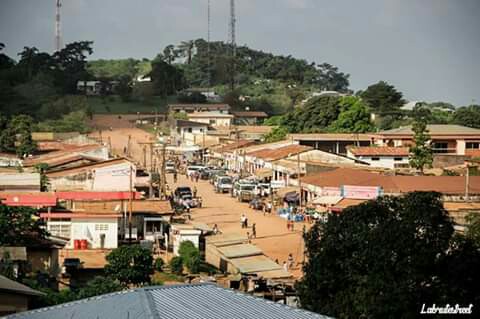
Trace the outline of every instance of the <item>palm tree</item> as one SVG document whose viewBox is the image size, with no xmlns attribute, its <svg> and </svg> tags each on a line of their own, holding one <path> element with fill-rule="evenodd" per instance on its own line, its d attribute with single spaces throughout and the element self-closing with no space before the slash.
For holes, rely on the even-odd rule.
<svg viewBox="0 0 480 319">
<path fill-rule="evenodd" d="M 192 60 L 193 52 L 195 45 L 193 40 L 189 40 L 191 41 L 182 41 L 179 46 L 178 44 L 178 49 L 181 55 L 182 56 L 187 58 L 187 64 L 190 64 Z"/>
</svg>

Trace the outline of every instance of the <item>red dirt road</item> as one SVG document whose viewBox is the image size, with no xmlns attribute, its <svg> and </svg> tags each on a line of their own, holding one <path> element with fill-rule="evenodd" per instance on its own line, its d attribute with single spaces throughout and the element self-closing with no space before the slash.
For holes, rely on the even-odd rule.
<svg viewBox="0 0 480 319">
<path fill-rule="evenodd" d="M 286 226 L 286 220 L 279 217 L 273 214 L 264 216 L 263 212 L 254 210 L 249 208 L 247 203 L 241 203 L 227 193 L 223 194 L 215 193 L 211 184 L 207 181 L 200 180 L 198 183 L 188 181 L 184 175 L 178 175 L 178 184 L 173 184 L 171 175 L 167 177 L 173 191 L 176 186 L 196 186 L 198 190 L 198 195 L 202 197 L 204 207 L 192 210 L 192 216 L 194 221 L 204 223 L 210 226 L 217 224 L 222 233 L 252 233 L 251 226 L 254 222 L 256 224 L 257 238 L 251 242 L 261 248 L 265 254 L 273 260 L 278 259 L 280 265 L 287 260 L 289 252 L 293 255 L 295 262 L 295 267 L 289 271 L 297 278 L 301 277 L 302 273 L 301 268 L 301 263 L 303 259 L 303 247 L 302 230 L 304 225 L 308 228 L 309 225 L 305 223 L 295 223 L 295 228 L 293 232 L 288 230 Z M 242 213 L 245 213 L 248 219 L 249 229 L 241 229 L 240 218 Z"/>
</svg>

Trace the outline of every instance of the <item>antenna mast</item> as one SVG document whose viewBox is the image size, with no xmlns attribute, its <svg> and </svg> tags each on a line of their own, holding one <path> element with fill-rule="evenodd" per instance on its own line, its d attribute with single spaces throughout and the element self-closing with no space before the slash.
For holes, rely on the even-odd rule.
<svg viewBox="0 0 480 319">
<path fill-rule="evenodd" d="M 60 20 L 60 10 L 61 4 L 60 0 L 56 0 L 56 7 L 55 26 L 55 48 L 56 52 L 60 51 L 61 49 L 61 39 Z"/>
<path fill-rule="evenodd" d="M 208 87 L 211 88 L 211 55 L 210 48 L 211 22 L 211 4 L 210 0 L 208 0 L 207 6 L 207 52 L 208 62 L 207 66 L 208 78 Z"/>
<path fill-rule="evenodd" d="M 232 62 L 231 83 L 231 90 L 233 91 L 235 87 L 235 83 L 236 63 L 236 26 L 235 5 L 235 0 L 230 0 L 230 23 L 229 28 L 230 41 L 232 56 Z"/>
</svg>

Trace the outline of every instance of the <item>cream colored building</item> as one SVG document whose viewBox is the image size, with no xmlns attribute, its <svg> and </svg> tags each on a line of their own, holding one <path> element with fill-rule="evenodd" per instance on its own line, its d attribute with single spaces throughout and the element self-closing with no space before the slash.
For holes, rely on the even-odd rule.
<svg viewBox="0 0 480 319">
<path fill-rule="evenodd" d="M 188 118 L 190 121 L 202 123 L 207 124 L 213 127 L 231 127 L 234 116 L 230 114 L 223 113 L 217 112 L 196 112 L 188 114 Z"/>
</svg>

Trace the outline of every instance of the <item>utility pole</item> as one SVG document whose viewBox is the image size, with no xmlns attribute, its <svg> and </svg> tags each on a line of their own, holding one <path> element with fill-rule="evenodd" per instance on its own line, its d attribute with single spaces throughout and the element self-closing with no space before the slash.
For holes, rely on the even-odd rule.
<svg viewBox="0 0 480 319">
<path fill-rule="evenodd" d="M 126 156 L 129 157 L 130 157 L 130 153 L 132 152 L 130 152 L 131 142 L 131 135 L 128 135 L 127 148 Z"/>
<path fill-rule="evenodd" d="M 130 170 L 129 179 L 130 177 L 129 184 L 129 191 L 130 189 L 129 196 L 129 216 L 128 220 L 129 228 L 129 244 L 133 243 L 132 242 L 132 221 L 133 201 L 133 167 L 131 163 L 130 164 Z"/>
<path fill-rule="evenodd" d="M 143 165 L 144 169 L 147 169 L 147 160 L 146 162 L 147 158 L 146 153 L 147 149 L 146 151 L 146 146 L 144 146 L 142 150 L 143 152 Z"/>
<path fill-rule="evenodd" d="M 166 167 L 166 144 L 164 140 L 162 143 L 162 150 L 161 177 L 161 184 L 162 198 L 165 198 L 166 196 L 166 175 L 165 171 Z"/>
<path fill-rule="evenodd" d="M 298 153 L 297 156 L 297 163 L 298 179 L 299 195 L 300 205 L 300 209 L 302 206 L 303 200 L 301 184 L 301 174 L 300 157 L 300 153 Z"/>
<path fill-rule="evenodd" d="M 230 0 L 230 15 L 229 34 L 230 36 L 231 54 L 232 61 L 231 66 L 232 70 L 231 71 L 231 90 L 234 91 L 235 87 L 236 64 L 236 25 L 235 4 L 235 0 Z"/>
<path fill-rule="evenodd" d="M 465 201 L 469 201 L 469 165 L 470 164 L 466 163 L 466 167 L 465 184 Z"/>
<path fill-rule="evenodd" d="M 61 2 L 60 0 L 56 0 L 56 6 L 55 25 L 55 48 L 56 52 L 59 52 L 61 49 L 62 44 L 61 43 L 61 39 L 60 20 L 60 14 Z"/>
</svg>

